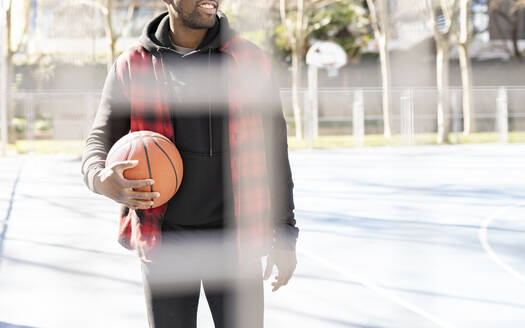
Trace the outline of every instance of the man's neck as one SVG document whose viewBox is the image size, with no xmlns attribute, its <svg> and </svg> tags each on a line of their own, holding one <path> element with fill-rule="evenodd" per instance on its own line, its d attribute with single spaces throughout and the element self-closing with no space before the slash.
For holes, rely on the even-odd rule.
<svg viewBox="0 0 525 328">
<path fill-rule="evenodd" d="M 206 35 L 207 29 L 193 29 L 189 28 L 183 24 L 177 13 L 170 10 L 169 14 L 170 30 L 170 36 L 171 42 L 178 46 L 194 49 L 198 47 Z"/>
</svg>

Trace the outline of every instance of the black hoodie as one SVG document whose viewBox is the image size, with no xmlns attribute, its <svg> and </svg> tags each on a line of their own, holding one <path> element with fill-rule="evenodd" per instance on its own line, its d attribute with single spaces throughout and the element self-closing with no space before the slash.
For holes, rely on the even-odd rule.
<svg viewBox="0 0 525 328">
<path fill-rule="evenodd" d="M 228 162 L 229 156 L 224 156 L 228 151 L 228 144 L 225 134 L 227 130 L 227 75 L 221 72 L 228 57 L 216 49 L 235 34 L 228 26 L 224 17 L 220 16 L 213 27 L 208 30 L 203 40 L 197 49 L 185 55 L 177 53 L 171 43 L 169 36 L 170 27 L 168 14 L 164 13 L 153 20 L 147 25 L 140 41 L 144 48 L 154 55 L 158 55 L 167 74 L 170 88 L 173 92 L 170 109 L 172 116 L 176 144 L 181 154 L 184 165 L 184 174 L 181 186 L 177 193 L 168 204 L 163 229 L 168 230 L 177 229 L 178 226 L 199 226 L 203 225 L 222 226 L 224 217 L 232 217 L 227 205 L 233 201 L 231 187 L 227 184 L 229 171 Z"/>
<path fill-rule="evenodd" d="M 178 53 L 172 45 L 169 35 L 170 30 L 168 13 L 164 12 L 147 24 L 139 41 L 146 50 L 159 58 L 168 79 L 170 94 L 170 109 L 176 144 L 181 154 L 184 167 L 184 173 L 181 186 L 174 197 L 169 202 L 163 226 L 164 231 L 177 229 L 183 226 L 195 226 L 220 227 L 224 226 L 224 219 L 233 217 L 231 209 L 232 195 L 228 148 L 228 106 L 226 61 L 232 60 L 229 55 L 219 52 L 218 48 L 237 34 L 229 25 L 225 16 L 219 11 L 215 25 L 209 29 L 200 45 L 193 51 L 185 55 Z M 94 191 L 92 181 L 95 174 L 103 167 L 101 163 L 112 144 L 129 131 L 130 127 L 129 108 L 118 84 L 114 65 L 113 70 L 109 72 L 104 88 L 102 98 L 92 131 L 87 140 L 83 158 L 83 168 L 86 184 Z M 291 174 L 287 155 L 283 155 L 278 166 L 283 167 L 276 171 L 283 172 L 273 177 L 272 204 L 280 208 L 277 212 L 277 241 L 283 248 L 294 248 L 298 230 L 295 225 Z M 268 150 L 286 152 L 286 145 L 268 145 Z M 282 118 L 277 124 L 279 136 L 287 132 Z M 272 134 L 275 129 L 275 124 L 265 121 L 272 126 Z"/>
</svg>

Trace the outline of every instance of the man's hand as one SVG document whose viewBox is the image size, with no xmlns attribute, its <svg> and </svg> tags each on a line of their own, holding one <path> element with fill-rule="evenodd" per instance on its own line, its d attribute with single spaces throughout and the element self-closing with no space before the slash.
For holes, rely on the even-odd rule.
<svg viewBox="0 0 525 328">
<path fill-rule="evenodd" d="M 267 261 L 263 279 L 266 280 L 270 277 L 273 270 L 273 266 L 276 265 L 278 270 L 278 274 L 275 279 L 271 284 L 273 287 L 272 292 L 274 292 L 282 286 L 286 285 L 292 276 L 297 264 L 296 251 L 277 249 L 272 249 L 267 257 Z"/>
<path fill-rule="evenodd" d="M 123 204 L 132 209 L 149 209 L 153 204 L 153 199 L 161 195 L 157 192 L 145 192 L 132 190 L 134 188 L 138 188 L 150 186 L 155 182 L 151 179 L 137 180 L 129 180 L 124 178 L 123 171 L 138 165 L 138 160 L 132 161 L 124 161 L 112 163 L 112 165 L 101 170 L 94 178 L 94 187 L 97 192 L 116 201 L 117 202 Z"/>
</svg>

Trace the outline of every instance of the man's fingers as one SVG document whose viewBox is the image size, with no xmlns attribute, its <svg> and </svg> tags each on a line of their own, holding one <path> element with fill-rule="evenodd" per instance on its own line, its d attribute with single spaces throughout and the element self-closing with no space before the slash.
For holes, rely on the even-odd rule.
<svg viewBox="0 0 525 328">
<path fill-rule="evenodd" d="M 281 265 L 281 267 L 278 266 L 278 274 L 274 281 L 271 285 L 275 287 L 271 291 L 275 291 L 277 290 L 281 287 L 287 285 L 292 276 L 295 269 L 295 266 L 291 267 L 285 267 Z"/>
<path fill-rule="evenodd" d="M 160 197 L 160 193 L 156 192 L 146 192 L 136 191 L 130 190 L 132 191 L 128 191 L 126 195 L 129 199 L 148 200 L 149 200 Z"/>
<path fill-rule="evenodd" d="M 288 274 L 287 272 L 283 272 L 281 273 L 280 271 L 277 282 L 282 286 L 285 285 L 288 278 Z"/>
<path fill-rule="evenodd" d="M 263 280 L 267 280 L 270 276 L 273 270 L 274 263 L 272 257 L 270 256 L 268 256 L 265 271 L 263 276 Z"/>
<path fill-rule="evenodd" d="M 134 200 L 129 200 L 125 202 L 125 205 L 132 209 L 150 209 L 153 204 L 153 202 L 152 201 Z"/>
<path fill-rule="evenodd" d="M 279 273 L 278 271 L 278 275 L 275 277 L 275 281 L 271 284 L 273 287 L 272 292 L 276 291 L 277 290 L 282 286 L 286 284 L 287 276 L 285 272 L 283 272 L 278 266 Z"/>
<path fill-rule="evenodd" d="M 154 180 L 153 179 L 133 180 L 124 179 L 123 184 L 124 187 L 127 188 L 135 188 L 148 187 L 154 184 Z"/>
<path fill-rule="evenodd" d="M 272 283 L 273 288 L 272 291 L 273 292 L 277 290 L 282 286 L 284 285 L 284 277 L 280 272 L 278 276 L 277 276 L 275 281 L 273 282 Z"/>
<path fill-rule="evenodd" d="M 129 160 L 127 161 L 123 161 L 115 162 L 112 164 L 112 168 L 120 173 L 121 173 L 125 170 L 136 166 L 138 165 L 138 160 Z"/>
</svg>

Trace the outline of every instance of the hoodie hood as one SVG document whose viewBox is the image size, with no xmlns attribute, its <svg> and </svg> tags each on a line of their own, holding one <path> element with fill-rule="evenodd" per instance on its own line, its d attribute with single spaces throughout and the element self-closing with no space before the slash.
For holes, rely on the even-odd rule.
<svg viewBox="0 0 525 328">
<path fill-rule="evenodd" d="M 168 11 L 165 11 L 147 23 L 139 40 L 140 44 L 148 51 L 153 54 L 157 54 L 162 52 L 169 51 L 170 52 L 174 50 L 169 35 L 170 28 Z M 209 29 L 208 29 L 202 42 L 197 48 L 197 50 L 206 50 L 219 48 L 238 34 L 235 30 L 230 27 L 227 18 L 223 12 L 217 10 L 215 25 Z"/>
</svg>

